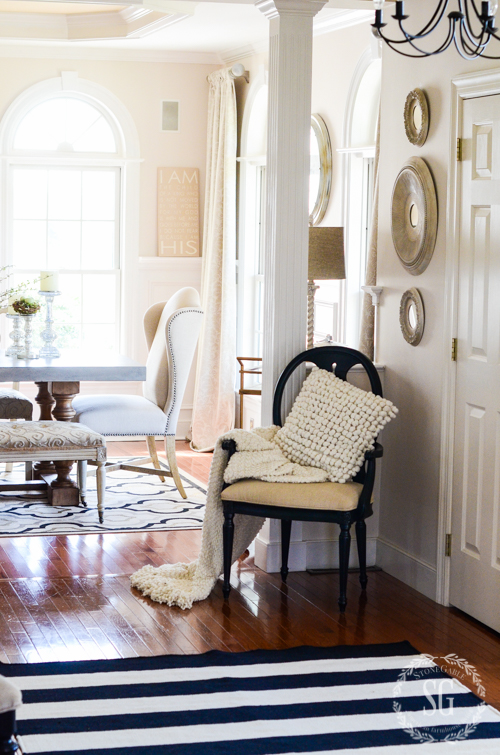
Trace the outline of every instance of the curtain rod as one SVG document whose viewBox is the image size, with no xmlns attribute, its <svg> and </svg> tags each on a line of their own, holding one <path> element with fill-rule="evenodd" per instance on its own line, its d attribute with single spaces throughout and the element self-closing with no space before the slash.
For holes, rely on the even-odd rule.
<svg viewBox="0 0 500 755">
<path fill-rule="evenodd" d="M 247 83 L 249 83 L 250 77 L 250 73 L 246 70 L 242 64 L 238 63 L 232 66 L 229 70 L 229 74 L 231 78 L 235 79 L 243 77 Z M 207 79 L 208 81 L 208 76 Z"/>
</svg>

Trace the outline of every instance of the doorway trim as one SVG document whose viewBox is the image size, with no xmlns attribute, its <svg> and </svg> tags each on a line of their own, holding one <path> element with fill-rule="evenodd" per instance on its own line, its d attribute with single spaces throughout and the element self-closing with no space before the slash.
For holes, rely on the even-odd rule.
<svg viewBox="0 0 500 755">
<path fill-rule="evenodd" d="M 460 234 L 461 170 L 461 162 L 457 161 L 457 139 L 461 137 L 463 120 L 463 102 L 468 99 L 491 95 L 500 94 L 500 69 L 495 69 L 457 76 L 451 80 L 451 106 L 449 167 L 447 193 L 447 232 L 445 278 L 445 294 L 443 368 L 443 391 L 441 431 L 439 502 L 438 515 L 437 570 L 436 601 L 444 605 L 449 605 L 450 570 L 450 559 L 446 555 L 446 534 L 451 532 L 454 446 L 454 410 L 455 404 L 457 363 L 451 360 L 451 349 L 452 339 L 457 335 L 458 311 L 458 273 Z"/>
</svg>

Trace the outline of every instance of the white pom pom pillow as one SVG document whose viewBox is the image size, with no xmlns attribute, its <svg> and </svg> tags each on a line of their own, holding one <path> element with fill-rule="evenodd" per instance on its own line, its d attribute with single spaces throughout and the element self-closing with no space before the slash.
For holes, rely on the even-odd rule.
<svg viewBox="0 0 500 755">
<path fill-rule="evenodd" d="M 353 478 L 363 465 L 365 452 L 374 448 L 375 439 L 386 423 L 396 416 L 398 409 L 389 401 L 370 392 L 364 391 L 338 378 L 331 372 L 314 367 L 311 373 L 304 382 L 284 425 L 275 436 L 275 441 L 288 459 L 302 465 L 318 467 L 326 471 L 331 481 L 343 483 Z"/>
</svg>

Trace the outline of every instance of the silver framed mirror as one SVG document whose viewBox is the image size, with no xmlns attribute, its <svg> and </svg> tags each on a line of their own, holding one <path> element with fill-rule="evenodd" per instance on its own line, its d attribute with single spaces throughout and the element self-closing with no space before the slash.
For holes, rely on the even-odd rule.
<svg viewBox="0 0 500 755">
<path fill-rule="evenodd" d="M 312 114 L 311 118 L 310 151 L 309 207 L 309 225 L 314 226 L 319 225 L 325 214 L 330 196 L 332 176 L 332 153 L 329 133 L 325 122 L 319 114 Z"/>
<path fill-rule="evenodd" d="M 409 141 L 416 146 L 422 146 L 425 142 L 427 138 L 429 126 L 429 110 L 427 100 L 424 92 L 420 89 L 413 89 L 407 96 L 404 109 L 404 122 L 406 135 Z"/>
<path fill-rule="evenodd" d="M 427 267 L 433 255 L 437 234 L 438 212 L 436 191 L 430 170 L 422 158 L 412 156 L 403 167 L 395 181 L 392 198 L 392 236 L 395 249 L 402 265 L 411 275 L 420 275 Z"/>
<path fill-rule="evenodd" d="M 414 346 L 419 344 L 423 335 L 425 323 L 425 315 L 423 301 L 420 292 L 415 288 L 406 290 L 401 299 L 399 316 L 400 320 L 400 325 L 403 336 L 408 343 Z"/>
</svg>

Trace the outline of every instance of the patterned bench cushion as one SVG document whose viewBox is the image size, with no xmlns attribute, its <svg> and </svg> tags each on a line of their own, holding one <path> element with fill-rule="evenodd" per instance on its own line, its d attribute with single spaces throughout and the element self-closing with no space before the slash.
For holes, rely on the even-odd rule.
<svg viewBox="0 0 500 755">
<path fill-rule="evenodd" d="M 53 449 L 59 451 L 67 449 L 71 450 L 88 449 L 103 449 L 105 459 L 105 440 L 103 436 L 83 425 L 76 423 L 53 421 L 28 421 L 24 422 L 0 423 L 0 456 L 2 450 L 24 452 L 47 449 Z"/>
<path fill-rule="evenodd" d="M 2 388 L 0 390 L 0 419 L 13 420 L 23 419 L 28 420 L 32 419 L 33 406 L 30 400 L 20 392 L 13 389 Z"/>
</svg>

